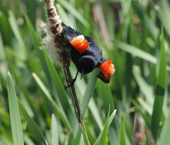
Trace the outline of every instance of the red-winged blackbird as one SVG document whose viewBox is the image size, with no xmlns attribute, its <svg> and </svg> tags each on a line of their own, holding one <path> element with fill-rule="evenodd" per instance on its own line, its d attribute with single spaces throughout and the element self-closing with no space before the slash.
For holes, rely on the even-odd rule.
<svg viewBox="0 0 170 145">
<path fill-rule="evenodd" d="M 71 49 L 71 57 L 73 62 L 76 66 L 78 70 L 76 75 L 75 79 L 72 80 L 72 84 L 70 85 L 73 85 L 77 77 L 78 72 L 82 73 L 81 74 L 81 79 L 83 75 L 91 72 L 96 68 L 98 67 L 100 70 L 99 74 L 96 76 L 99 78 L 104 82 L 107 83 L 109 83 L 110 78 L 113 73 L 115 72 L 115 68 L 111 60 L 106 61 L 101 55 L 99 52 L 99 50 L 96 45 L 94 41 L 91 37 L 85 36 L 69 27 L 64 24 L 62 24 L 64 33 L 69 42 Z"/>
</svg>

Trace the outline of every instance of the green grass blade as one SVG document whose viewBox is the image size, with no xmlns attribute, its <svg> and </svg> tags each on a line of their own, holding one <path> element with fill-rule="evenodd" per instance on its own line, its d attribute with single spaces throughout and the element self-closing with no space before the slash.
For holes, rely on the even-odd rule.
<svg viewBox="0 0 170 145">
<path fill-rule="evenodd" d="M 32 41 L 35 48 L 36 50 L 37 48 L 40 52 L 39 48 L 40 46 L 40 43 L 36 35 L 32 25 L 27 15 L 25 13 L 25 18 L 28 29 L 31 36 Z"/>
<path fill-rule="evenodd" d="M 91 74 L 86 88 L 85 93 L 83 96 L 83 98 L 80 104 L 80 106 L 82 114 L 86 113 L 85 112 L 86 107 L 87 108 L 89 101 L 94 91 L 96 85 L 97 77 L 96 77 L 99 71 L 98 69 L 95 69 Z"/>
<path fill-rule="evenodd" d="M 148 27 L 148 29 L 155 39 L 158 37 L 159 31 L 158 29 L 152 20 L 146 15 L 144 15 L 145 22 L 147 27 Z"/>
<path fill-rule="evenodd" d="M 102 132 L 100 140 L 98 145 L 102 145 L 106 144 L 106 140 L 108 131 L 109 123 L 109 117 L 110 111 L 110 107 L 109 105 L 109 109 L 106 121 L 104 128 Z"/>
<path fill-rule="evenodd" d="M 52 98 L 52 97 L 42 82 L 38 76 L 34 73 L 32 74 L 37 84 L 40 88 L 44 95 L 42 96 L 44 99 L 44 100 L 52 111 L 56 113 L 61 120 L 62 120 L 64 125 L 66 126 L 69 131 L 70 129 L 70 127 L 66 117 L 64 113 L 64 112 L 61 111 Z"/>
<path fill-rule="evenodd" d="M 166 31 L 166 32 L 170 37 L 170 29 L 168 24 L 170 23 L 170 19 L 169 12 L 170 12 L 168 4 L 166 1 L 161 1 L 159 2 L 160 6 L 160 7 L 157 13 L 158 13 L 158 17 L 162 23 L 163 26 Z"/>
<path fill-rule="evenodd" d="M 157 139 L 158 131 L 161 118 L 162 114 L 162 109 L 164 97 L 164 94 L 166 86 L 166 72 L 167 74 L 166 69 L 166 54 L 164 45 L 164 41 L 163 28 L 162 30 L 161 47 L 161 52 L 160 56 L 159 69 L 157 80 L 156 86 L 155 90 L 156 88 L 156 94 L 154 102 L 152 117 L 152 121 L 151 126 L 152 133 L 155 140 Z"/>
<path fill-rule="evenodd" d="M 164 36 L 163 31 L 162 29 L 162 33 L 161 46 L 161 51 L 160 56 L 159 69 L 157 81 L 157 85 L 158 85 L 164 89 L 166 88 L 166 80 L 167 76 L 166 63 L 167 65 L 166 60 L 166 54 L 164 44 Z M 161 95 L 163 95 L 162 93 Z"/>
<path fill-rule="evenodd" d="M 21 120 L 20 117 L 18 104 L 16 94 L 13 83 L 10 73 L 8 71 L 7 86 L 8 93 L 9 105 L 10 115 L 11 125 L 12 133 L 13 141 L 14 145 L 24 145 L 23 136 L 21 124 Z"/>
<path fill-rule="evenodd" d="M 52 103 L 53 101 L 52 97 L 43 83 L 40 79 L 36 74 L 37 73 L 32 73 L 32 75 L 38 85 L 42 91 L 48 99 L 48 101 L 49 99 Z"/>
<path fill-rule="evenodd" d="M 83 136 L 84 142 L 85 145 L 89 145 L 88 138 L 87 140 L 86 134 L 84 128 L 84 127 L 82 127 L 82 132 Z M 82 121 L 81 124 L 83 126 L 83 125 Z M 88 134 L 87 133 L 87 135 L 88 135 Z"/>
<path fill-rule="evenodd" d="M 8 16 L 6 11 L 6 14 L 1 11 L 3 11 L 0 7 L 1 12 L 0 10 L 0 23 L 1 21 L 0 26 L 0 32 L 2 36 L 3 40 L 3 43 L 9 45 L 11 45 L 11 39 L 13 38 L 13 34 L 10 27 L 9 20 L 9 16 Z M 2 4 L 1 2 L 0 5 Z"/>
<path fill-rule="evenodd" d="M 148 30 L 152 34 L 154 38 L 157 38 L 159 33 L 158 29 L 154 22 L 154 20 L 150 17 L 152 16 L 148 16 L 148 14 L 143 12 L 143 9 L 140 8 L 138 4 L 134 1 L 132 3 L 134 11 L 136 11 L 134 13 L 138 15 L 138 16 L 142 21 L 143 22 L 144 21 Z M 155 10 L 154 11 L 155 13 Z"/>
<path fill-rule="evenodd" d="M 18 42 L 20 47 L 18 48 L 17 49 L 18 54 L 20 55 L 23 60 L 26 60 L 26 58 L 25 45 L 23 40 L 20 34 L 16 19 L 15 18 L 15 17 L 12 11 L 9 11 L 9 22 L 15 36 Z"/>
<path fill-rule="evenodd" d="M 98 111 L 97 106 L 93 98 L 93 96 L 90 100 L 89 104 L 88 105 L 88 106 L 90 110 L 93 115 L 93 117 L 98 125 L 101 131 L 103 128 L 103 124 L 101 120 L 102 120 L 100 114 L 99 109 Z M 78 98 L 78 99 L 83 97 L 84 94 L 86 90 L 85 89 L 87 86 L 83 78 L 81 79 L 77 79 L 74 86 L 75 86 L 76 91 Z M 70 69 L 70 71 L 72 75 L 72 77 L 75 77 L 76 69 L 74 66 L 71 66 Z M 82 85 L 79 85 L 80 84 Z"/>
<path fill-rule="evenodd" d="M 134 69 L 133 74 L 134 76 L 136 81 L 137 81 L 138 84 L 141 91 L 145 96 L 147 100 L 148 100 L 150 104 L 153 104 L 154 94 L 153 89 L 154 88 L 147 84 L 147 83 L 142 76 L 141 71 L 139 67 L 140 66 L 135 66 L 137 65 L 133 66 L 133 71 Z"/>
<path fill-rule="evenodd" d="M 84 18 L 72 5 L 67 2 L 69 1 L 62 0 L 58 0 L 58 4 L 59 3 L 66 9 L 76 18 L 85 26 L 88 28 L 91 26 L 89 24 Z"/>
<path fill-rule="evenodd" d="M 30 145 L 35 145 L 32 139 L 26 134 L 24 134 L 24 138 L 25 144 Z"/>
<path fill-rule="evenodd" d="M 34 135 L 39 145 L 40 144 L 44 144 L 48 145 L 48 144 L 45 139 L 42 133 L 39 129 L 36 123 L 35 122 L 29 115 L 25 109 L 23 105 L 19 99 L 18 100 L 19 105 L 20 109 L 20 112 L 27 122 L 29 127 L 29 128 Z"/>
<path fill-rule="evenodd" d="M 1 31 L 0 34 L 0 68 L 4 68 L 2 69 L 0 69 L 0 80 L 1 84 L 5 87 L 6 86 L 7 74 L 8 65 L 7 65 L 5 52 L 4 49 L 3 42 L 1 34 Z"/>
<path fill-rule="evenodd" d="M 75 27 L 72 22 L 70 18 L 65 11 L 61 6 L 62 5 L 57 4 L 57 6 L 56 4 L 57 8 L 59 15 L 60 15 L 63 22 L 64 23 L 74 29 L 75 29 Z"/>
<path fill-rule="evenodd" d="M 4 46 L 1 33 L 0 34 L 0 57 L 3 61 L 4 60 L 6 59 L 4 49 L 3 48 Z"/>
<path fill-rule="evenodd" d="M 169 133 L 170 127 L 170 111 L 169 109 L 169 114 L 164 123 L 163 126 L 160 136 L 160 140 L 159 138 L 157 145 L 169 145 L 170 141 Z"/>
<path fill-rule="evenodd" d="M 110 115 L 109 120 L 109 125 L 108 125 L 109 127 L 112 122 L 117 110 L 114 110 L 112 114 Z M 95 143 L 94 144 L 94 145 L 98 145 L 99 142 L 103 131 L 105 130 L 103 129 L 97 139 Z"/>
<path fill-rule="evenodd" d="M 111 106 L 111 108 L 109 109 L 113 110 L 113 100 L 110 87 L 111 86 L 107 85 L 100 80 L 99 79 L 99 83 L 96 85 L 98 93 L 103 103 L 103 107 L 105 111 L 105 114 L 107 114 L 109 108 L 108 107 L 110 104 Z"/>
<path fill-rule="evenodd" d="M 86 84 L 86 89 L 82 99 L 80 103 L 80 109 L 83 116 L 84 116 L 85 110 L 87 107 L 89 103 L 90 99 L 91 98 L 94 91 L 97 79 L 97 77 L 96 77 L 98 73 L 98 70 L 96 69 L 91 73 L 87 86 Z M 78 129 L 78 127 L 75 128 L 77 128 L 74 133 L 74 135 L 77 135 Z"/>
<path fill-rule="evenodd" d="M 12 57 L 16 59 L 16 60 L 24 65 L 25 65 L 25 64 L 24 60 L 20 57 L 21 56 L 17 54 L 19 53 L 17 53 L 12 49 L 7 47 L 6 53 L 10 54 Z"/>
<path fill-rule="evenodd" d="M 57 121 L 54 114 L 52 114 L 52 128 L 51 126 L 52 132 L 52 145 L 59 145 L 58 135 L 59 136 L 58 130 Z"/>
<path fill-rule="evenodd" d="M 75 129 L 76 121 L 75 115 L 74 115 L 70 105 L 68 101 L 68 99 L 66 95 L 66 93 L 64 89 L 63 84 L 62 84 L 60 79 L 52 63 L 47 54 L 46 55 L 46 60 L 49 71 L 54 85 L 59 98 L 60 103 L 61 102 L 63 110 L 64 110 L 65 114 L 67 117 L 71 127 L 71 129 L 75 130 L 73 129 Z"/>
<path fill-rule="evenodd" d="M 88 106 L 93 116 L 93 117 L 95 120 L 100 130 L 100 132 L 103 128 L 103 125 L 100 113 L 95 102 L 93 98 L 91 98 L 91 99 Z"/>
<path fill-rule="evenodd" d="M 11 26 L 13 32 L 18 42 L 17 44 L 18 46 L 13 48 L 17 55 L 18 53 L 19 57 L 20 58 L 25 61 L 27 59 L 28 59 L 28 63 L 30 67 L 32 70 L 32 71 L 36 72 L 36 70 L 37 70 L 35 65 L 34 62 L 33 58 L 31 56 L 30 51 L 28 51 L 27 47 L 26 49 L 26 44 L 25 44 L 23 39 L 20 33 L 20 29 L 19 29 L 17 21 L 12 11 L 9 11 L 9 22 Z"/>
<path fill-rule="evenodd" d="M 75 138 L 72 144 L 73 145 L 79 144 L 81 139 L 81 134 L 82 136 L 80 128 L 79 130 L 76 137 Z"/>
<path fill-rule="evenodd" d="M 3 145 L 14 145 L 14 144 L 5 138 L 6 137 L 0 136 L 0 144 Z"/>
<path fill-rule="evenodd" d="M 123 119 L 122 117 L 121 122 L 120 135 L 120 145 L 126 145 L 125 133 L 124 128 L 124 124 Z"/>
<path fill-rule="evenodd" d="M 119 48 L 125 51 L 126 52 L 127 52 L 133 55 L 148 61 L 154 63 L 158 62 L 157 61 L 157 59 L 153 56 L 146 52 L 140 49 L 125 43 L 117 40 L 114 40 L 113 43 L 115 45 Z"/>
<path fill-rule="evenodd" d="M 30 33 L 33 44 L 39 58 L 41 63 L 41 65 L 43 69 L 46 74 L 48 80 L 50 80 L 51 79 L 49 74 L 47 64 L 46 63 L 44 54 L 42 50 L 40 50 L 39 46 L 40 48 L 40 43 L 38 39 L 31 23 L 27 15 L 25 15 L 25 18 L 29 32 Z"/>
<path fill-rule="evenodd" d="M 73 134 L 71 134 L 67 145 L 79 145 L 80 144 L 81 134 L 82 136 L 81 131 L 79 127 L 79 129 L 76 137 L 75 138 Z M 88 145 L 88 144 L 87 143 L 87 145 Z"/>
<path fill-rule="evenodd" d="M 146 114 L 142 108 L 137 102 L 137 100 L 136 102 L 133 98 L 131 101 L 132 102 L 136 109 L 137 110 L 138 110 L 144 119 L 147 125 L 150 126 L 151 122 L 151 121 L 150 117 Z"/>
<path fill-rule="evenodd" d="M 22 100 L 24 105 L 26 109 L 29 114 L 29 115 L 34 116 L 35 110 L 33 106 L 33 103 L 31 102 L 30 95 L 28 91 L 23 84 L 22 79 L 20 76 L 20 74 L 18 73 L 16 68 L 14 64 L 13 63 L 9 63 L 9 66 L 11 70 L 12 73 L 13 71 L 13 75 L 16 81 L 18 89 L 19 87 L 21 91 L 20 93 L 23 94 L 24 97 L 21 97 L 21 101 Z"/>
<path fill-rule="evenodd" d="M 145 99 L 144 101 L 141 97 L 138 97 L 137 99 L 141 106 L 141 107 L 145 109 L 146 112 L 147 110 L 147 112 L 151 117 L 152 113 L 152 106 L 150 106 L 146 101 L 145 103 Z"/>
</svg>

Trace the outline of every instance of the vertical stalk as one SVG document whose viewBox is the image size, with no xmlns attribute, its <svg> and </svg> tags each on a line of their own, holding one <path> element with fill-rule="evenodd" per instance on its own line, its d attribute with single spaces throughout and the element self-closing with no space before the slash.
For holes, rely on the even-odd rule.
<svg viewBox="0 0 170 145">
<path fill-rule="evenodd" d="M 71 96 L 70 94 L 71 98 L 74 98 L 72 100 L 75 110 L 78 120 L 79 124 L 80 127 L 82 132 L 83 132 L 82 128 L 82 124 L 83 126 L 87 140 L 89 145 L 90 145 L 90 141 L 89 141 L 87 133 L 83 119 L 80 108 L 79 104 L 75 90 L 74 86 L 70 87 L 72 88 L 69 87 L 69 91 L 71 88 Z M 69 68 L 67 67 L 65 67 L 66 69 L 69 80 L 72 80 Z"/>
</svg>

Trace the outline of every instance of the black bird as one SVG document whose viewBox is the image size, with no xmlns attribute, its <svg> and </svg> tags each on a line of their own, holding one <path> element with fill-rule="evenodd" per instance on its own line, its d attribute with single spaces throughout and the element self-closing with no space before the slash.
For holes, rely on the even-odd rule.
<svg viewBox="0 0 170 145">
<path fill-rule="evenodd" d="M 69 42 L 71 49 L 71 57 L 73 62 L 76 66 L 78 71 L 77 72 L 75 79 L 72 80 L 70 85 L 71 87 L 74 83 L 77 77 L 78 72 L 82 73 L 81 74 L 81 79 L 83 76 L 83 75 L 91 72 L 96 68 L 98 67 L 100 70 L 99 74 L 96 76 L 99 78 L 104 82 L 107 83 L 109 83 L 110 78 L 113 73 L 115 72 L 115 68 L 111 60 L 107 61 L 103 58 L 99 52 L 99 50 L 96 45 L 94 41 L 91 37 L 85 36 L 71 28 L 72 27 L 69 27 L 64 24 L 62 24 L 64 33 Z"/>
</svg>

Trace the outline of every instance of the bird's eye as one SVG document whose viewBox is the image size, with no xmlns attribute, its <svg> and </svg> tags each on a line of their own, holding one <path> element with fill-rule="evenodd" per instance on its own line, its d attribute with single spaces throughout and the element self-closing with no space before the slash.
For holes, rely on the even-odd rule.
<svg viewBox="0 0 170 145">
<path fill-rule="evenodd" d="M 102 59 L 101 57 L 101 61 L 104 61 L 103 57 Z"/>
</svg>

